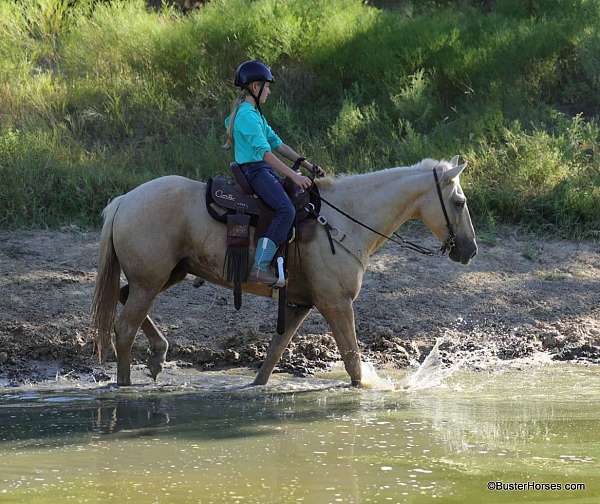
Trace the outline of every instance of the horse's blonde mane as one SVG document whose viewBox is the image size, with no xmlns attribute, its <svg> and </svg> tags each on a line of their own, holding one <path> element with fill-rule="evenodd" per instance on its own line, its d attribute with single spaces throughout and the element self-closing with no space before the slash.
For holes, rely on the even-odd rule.
<svg viewBox="0 0 600 504">
<path fill-rule="evenodd" d="M 405 166 L 393 167 L 377 171 L 377 173 L 385 173 L 393 171 L 400 171 L 405 172 L 410 170 L 415 171 L 430 171 L 437 166 L 442 166 L 442 173 L 452 168 L 452 165 L 446 160 L 437 160 L 429 158 L 426 158 L 413 165 Z M 332 187 L 343 179 L 346 182 L 351 183 L 354 179 L 371 175 L 376 172 L 367 172 L 365 173 L 346 175 L 343 174 L 332 177 L 326 177 L 319 179 L 315 179 L 315 183 L 319 189 L 328 189 Z"/>
</svg>

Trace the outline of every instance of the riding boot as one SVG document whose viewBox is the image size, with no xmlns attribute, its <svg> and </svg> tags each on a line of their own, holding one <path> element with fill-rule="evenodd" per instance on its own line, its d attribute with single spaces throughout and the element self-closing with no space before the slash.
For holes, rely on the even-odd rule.
<svg viewBox="0 0 600 504">
<path fill-rule="evenodd" d="M 278 278 L 270 269 L 270 264 L 277 250 L 277 246 L 271 239 L 264 237 L 258 240 L 255 257 L 255 261 L 248 278 L 248 283 L 262 283 L 268 285 L 273 285 L 277 282 Z"/>
</svg>

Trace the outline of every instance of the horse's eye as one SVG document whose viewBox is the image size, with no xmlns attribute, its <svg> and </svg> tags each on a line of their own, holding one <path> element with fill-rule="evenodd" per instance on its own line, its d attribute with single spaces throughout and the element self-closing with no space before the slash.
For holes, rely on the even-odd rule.
<svg viewBox="0 0 600 504">
<path fill-rule="evenodd" d="M 466 200 L 462 199 L 457 199 L 459 200 L 455 200 L 454 203 L 456 207 L 457 208 L 462 210 L 465 206 L 466 202 Z"/>
</svg>

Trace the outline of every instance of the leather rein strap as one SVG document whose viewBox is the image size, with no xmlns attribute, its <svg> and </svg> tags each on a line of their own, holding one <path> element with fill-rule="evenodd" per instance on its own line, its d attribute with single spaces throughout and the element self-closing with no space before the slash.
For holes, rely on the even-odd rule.
<svg viewBox="0 0 600 504">
<path fill-rule="evenodd" d="M 443 255 L 453 247 L 455 242 L 455 235 L 445 207 L 437 173 L 434 166 L 433 171 L 437 192 L 449 232 L 447 237 L 442 244 L 440 249 L 437 251 L 433 249 L 421 246 L 404 238 L 394 231 L 393 236 L 386 235 L 361 222 L 357 219 L 348 214 L 321 196 L 320 200 L 336 211 L 357 224 L 386 239 L 395 243 L 404 248 L 429 256 L 434 256 L 439 254 Z"/>
<path fill-rule="evenodd" d="M 297 171 L 299 171 L 302 161 L 303 162 L 307 159 L 303 157 L 298 157 L 294 163 L 293 162 L 292 170 Z"/>
</svg>

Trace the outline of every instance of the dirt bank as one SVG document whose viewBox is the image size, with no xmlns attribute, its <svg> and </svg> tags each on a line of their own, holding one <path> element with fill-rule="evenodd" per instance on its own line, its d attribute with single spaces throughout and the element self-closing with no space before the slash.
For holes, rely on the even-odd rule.
<svg viewBox="0 0 600 504">
<path fill-rule="evenodd" d="M 356 305 L 358 337 L 366 359 L 379 365 L 404 366 L 424 358 L 438 336 L 447 337 L 441 348 L 447 362 L 468 354 L 508 360 L 541 351 L 549 352 L 555 360 L 577 359 L 600 364 L 600 257 L 598 244 L 538 239 L 510 227 L 480 243 L 480 253 L 468 268 L 441 258 L 424 257 L 389 244 L 374 256 Z M 4 384 L 34 381 L 53 376 L 91 374 L 100 380 L 108 377 L 92 356 L 88 314 L 95 276 L 98 234 L 72 228 L 61 231 L 36 231 L 0 232 L 0 378 Z M 207 284 L 195 290 L 191 276 L 161 296 L 154 307 L 152 316 L 171 344 L 168 359 L 180 366 L 211 367 L 229 365 L 259 365 L 275 327 L 276 306 L 274 301 L 246 296 L 241 313 L 235 312 L 230 291 Z M 302 374 L 320 368 L 339 358 L 328 328 L 319 313 L 310 314 L 278 368 Z M 435 245 L 429 234 L 414 226 L 403 234 L 427 245 Z M 145 361 L 146 339 L 139 333 L 135 346 L 135 358 Z M 476 357 L 469 362 L 477 368 Z"/>
</svg>

